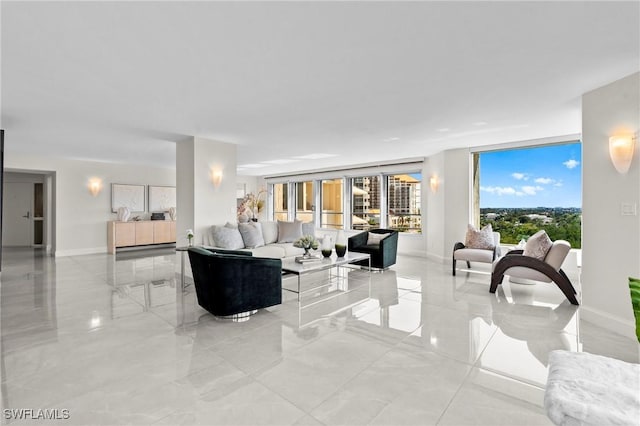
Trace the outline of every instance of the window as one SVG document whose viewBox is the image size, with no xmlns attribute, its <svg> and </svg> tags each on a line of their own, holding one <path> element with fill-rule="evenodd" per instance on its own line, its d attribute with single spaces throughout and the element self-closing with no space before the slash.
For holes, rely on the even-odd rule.
<svg viewBox="0 0 640 426">
<path fill-rule="evenodd" d="M 295 218 L 304 222 L 313 222 L 313 181 L 306 181 L 304 182 L 299 182 L 295 183 L 296 193 L 296 207 Z"/>
<path fill-rule="evenodd" d="M 421 173 L 413 173 L 411 174 L 399 174 L 386 176 L 387 182 L 387 227 L 403 232 L 416 233 L 421 233 Z"/>
<path fill-rule="evenodd" d="M 274 220 L 281 220 L 285 221 L 288 220 L 288 183 L 278 183 L 273 185 L 272 197 L 273 201 L 273 212 Z"/>
<path fill-rule="evenodd" d="M 542 146 L 507 150 L 484 152 L 474 154 L 474 216 L 481 226 L 491 223 L 493 230 L 501 233 L 501 242 L 514 245 L 543 228 L 552 240 L 562 239 L 570 242 L 572 248 L 581 248 L 581 145 L 579 141 L 566 144 Z"/>
<path fill-rule="evenodd" d="M 326 228 L 343 229 L 343 179 L 333 179 L 331 180 L 321 180 L 322 189 L 321 196 L 321 201 L 322 209 L 321 222 L 320 226 Z"/>
<path fill-rule="evenodd" d="M 351 204 L 352 224 L 352 228 L 358 230 L 365 230 L 380 227 L 380 201 L 381 187 L 380 185 L 381 177 L 377 175 L 372 176 L 356 177 L 351 179 L 352 185 L 352 200 Z"/>
<path fill-rule="evenodd" d="M 383 165 L 304 174 L 288 177 L 289 183 L 280 183 L 275 179 L 271 182 L 267 179 L 272 189 L 269 205 L 274 207 L 271 212 L 273 220 L 294 219 L 314 223 L 315 227 L 329 229 L 352 229 L 358 231 L 364 231 L 375 228 L 390 228 L 403 232 L 421 234 L 421 186 L 423 161 L 416 161 L 399 164 Z"/>
</svg>

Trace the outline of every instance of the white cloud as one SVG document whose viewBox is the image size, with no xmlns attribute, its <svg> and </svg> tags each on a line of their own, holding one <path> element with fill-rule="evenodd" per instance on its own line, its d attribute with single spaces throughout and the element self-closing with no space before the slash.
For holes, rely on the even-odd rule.
<svg viewBox="0 0 640 426">
<path fill-rule="evenodd" d="M 526 174 L 517 172 L 515 172 L 511 174 L 512 177 L 517 180 L 528 180 L 528 178 Z"/>
<path fill-rule="evenodd" d="M 580 163 L 579 161 L 572 159 L 571 159 L 561 163 L 564 165 L 569 169 L 572 169 L 578 166 Z"/>
<path fill-rule="evenodd" d="M 502 195 L 512 195 L 516 194 L 516 190 L 514 188 L 510 187 L 485 187 L 481 186 L 479 190 L 493 194 Z"/>
<path fill-rule="evenodd" d="M 535 195 L 538 194 L 536 193 L 545 189 L 540 186 L 522 186 L 521 189 L 522 192 L 527 195 Z"/>
<path fill-rule="evenodd" d="M 534 182 L 536 183 L 543 184 L 551 184 L 555 182 L 555 180 L 551 178 L 536 178 Z"/>
<path fill-rule="evenodd" d="M 553 185 L 556 187 L 561 187 L 563 186 L 563 182 L 561 181 L 557 182 Z"/>
</svg>

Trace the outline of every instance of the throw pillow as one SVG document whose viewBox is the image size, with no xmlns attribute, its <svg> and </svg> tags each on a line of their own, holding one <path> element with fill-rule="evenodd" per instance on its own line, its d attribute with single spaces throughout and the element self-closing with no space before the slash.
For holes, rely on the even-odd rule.
<svg viewBox="0 0 640 426">
<path fill-rule="evenodd" d="M 479 230 L 472 225 L 469 223 L 464 245 L 468 248 L 493 250 L 495 246 L 492 227 L 491 224 L 486 225 L 486 226 Z"/>
<path fill-rule="evenodd" d="M 315 236 L 315 226 L 313 222 L 305 222 L 303 223 L 302 224 L 302 232 L 303 236 L 306 235 L 310 235 Z"/>
<path fill-rule="evenodd" d="M 244 244 L 245 248 L 254 248 L 266 245 L 263 238 L 262 228 L 260 222 L 249 222 L 247 223 L 241 223 L 237 226 L 242 237 Z"/>
<path fill-rule="evenodd" d="M 302 229 L 302 222 L 298 221 L 291 222 L 283 221 L 278 220 L 278 238 L 277 242 L 279 243 L 294 242 L 303 236 Z"/>
<path fill-rule="evenodd" d="M 553 243 L 544 230 L 540 230 L 535 234 L 528 239 L 525 246 L 524 250 L 523 255 L 533 257 L 543 261 L 551 247 L 552 247 Z"/>
<path fill-rule="evenodd" d="M 214 226 L 212 232 L 214 240 L 215 246 L 220 248 L 234 250 L 244 248 L 244 243 L 240 231 L 236 228 L 229 228 L 225 226 Z"/>
<path fill-rule="evenodd" d="M 381 234 L 377 233 L 373 233 L 369 232 L 368 234 L 367 245 L 379 245 L 381 240 L 385 238 L 385 237 L 389 235 L 388 233 Z"/>
<path fill-rule="evenodd" d="M 261 225 L 264 242 L 266 244 L 276 243 L 278 239 L 278 223 L 274 221 L 266 221 L 261 223 Z"/>
</svg>

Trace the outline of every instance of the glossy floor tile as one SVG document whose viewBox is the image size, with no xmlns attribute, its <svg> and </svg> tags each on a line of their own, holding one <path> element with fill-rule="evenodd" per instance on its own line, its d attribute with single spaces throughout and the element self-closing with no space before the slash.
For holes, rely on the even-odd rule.
<svg viewBox="0 0 640 426">
<path fill-rule="evenodd" d="M 324 425 L 447 425 L 474 424 L 485 425 L 550 424 L 542 405 L 549 351 L 556 349 L 582 350 L 638 362 L 638 343 L 579 320 L 579 309 L 567 303 L 555 286 L 503 284 L 495 294 L 488 293 L 489 274 L 460 271 L 453 277 L 448 266 L 420 258 L 400 256 L 397 265 L 382 273 L 349 268 L 341 280 L 333 280 L 325 273 L 304 277 L 300 302 L 296 293 L 283 291 L 283 304 L 261 311 L 244 321 L 219 320 L 198 306 L 192 284 L 182 289 L 178 275 L 180 259 L 172 250 L 148 251 L 52 258 L 35 249 L 4 249 L 0 281 L 2 408 L 6 410 L 33 409 L 68 410 L 69 420 L 37 420 L 37 424 Z M 35 419 L 11 419 L 3 415 L 1 424 L 35 424 Z M 290 276 L 284 284 L 298 287 Z"/>
</svg>

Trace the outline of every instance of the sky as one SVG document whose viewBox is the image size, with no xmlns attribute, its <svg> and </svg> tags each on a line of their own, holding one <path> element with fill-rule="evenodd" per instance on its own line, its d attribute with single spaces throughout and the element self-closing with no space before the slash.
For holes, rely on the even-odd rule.
<svg viewBox="0 0 640 426">
<path fill-rule="evenodd" d="M 480 153 L 480 208 L 576 207 L 581 208 L 581 175 L 582 169 L 581 144 L 577 142 L 568 144 Z"/>
</svg>

